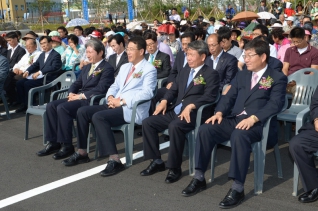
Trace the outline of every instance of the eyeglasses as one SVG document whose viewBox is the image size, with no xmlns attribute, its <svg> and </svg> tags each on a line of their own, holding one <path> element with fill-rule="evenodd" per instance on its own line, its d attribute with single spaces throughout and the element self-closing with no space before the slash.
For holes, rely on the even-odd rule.
<svg viewBox="0 0 318 211">
<path fill-rule="evenodd" d="M 208 44 L 208 46 L 209 48 L 218 46 L 220 44 L 216 43 L 218 44 Z"/>
<path fill-rule="evenodd" d="M 255 56 L 259 54 L 254 53 L 256 54 L 243 55 L 241 56 L 245 59 L 250 59 Z"/>
<path fill-rule="evenodd" d="M 138 49 L 127 48 L 126 51 L 129 52 L 137 50 L 140 50 Z"/>
<path fill-rule="evenodd" d="M 297 45 L 303 42 L 303 39 L 299 41 L 295 40 L 290 41 L 295 45 Z"/>
<path fill-rule="evenodd" d="M 261 36 L 263 34 L 257 33 L 252 33 L 253 36 Z"/>
<path fill-rule="evenodd" d="M 147 44 L 147 47 L 152 47 L 156 44 L 154 43 L 151 43 Z"/>
</svg>

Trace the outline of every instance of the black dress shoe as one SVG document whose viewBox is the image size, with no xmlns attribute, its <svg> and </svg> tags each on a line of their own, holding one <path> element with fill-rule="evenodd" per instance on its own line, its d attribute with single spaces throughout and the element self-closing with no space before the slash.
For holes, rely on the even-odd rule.
<svg viewBox="0 0 318 211">
<path fill-rule="evenodd" d="M 140 172 L 140 175 L 143 176 L 148 176 L 158 172 L 165 171 L 165 165 L 163 161 L 161 164 L 158 164 L 154 161 L 152 161 L 148 167 L 144 170 Z"/>
<path fill-rule="evenodd" d="M 166 135 L 164 138 L 165 141 L 169 141 L 170 137 L 169 139 L 169 136 Z"/>
<path fill-rule="evenodd" d="M 49 142 L 45 147 L 44 149 L 36 153 L 39 156 L 44 156 L 49 155 L 51 154 L 59 151 L 61 147 L 61 144 L 56 142 Z"/>
<path fill-rule="evenodd" d="M 182 195 L 188 197 L 188 196 L 192 196 L 200 192 L 201 191 L 206 189 L 206 180 L 201 181 L 197 179 L 193 178 L 189 185 L 182 191 Z"/>
<path fill-rule="evenodd" d="M 173 183 L 177 181 L 181 178 L 182 172 L 181 168 L 176 168 L 172 169 L 169 169 L 167 176 L 165 180 L 166 183 Z"/>
<path fill-rule="evenodd" d="M 14 107 L 20 105 L 20 103 L 19 103 L 15 101 L 16 102 L 10 102 L 8 106 L 10 107 Z"/>
<path fill-rule="evenodd" d="M 89 162 L 90 160 L 87 154 L 85 156 L 81 155 L 80 154 L 75 152 L 72 156 L 67 159 L 61 162 L 66 166 L 73 166 L 78 164 L 85 163 Z"/>
<path fill-rule="evenodd" d="M 230 189 L 229 191 L 223 200 L 219 203 L 219 207 L 225 209 L 227 209 L 235 207 L 239 205 L 244 200 L 245 196 L 244 191 L 240 192 L 238 192 L 235 190 Z"/>
<path fill-rule="evenodd" d="M 300 201 L 298 202 L 304 203 L 308 203 L 313 202 L 317 200 L 318 200 L 318 188 L 316 188 L 299 196 L 298 200 Z"/>
<path fill-rule="evenodd" d="M 23 105 L 21 106 L 17 109 L 14 111 L 17 113 L 21 112 L 25 112 L 27 110 L 27 106 Z"/>
<path fill-rule="evenodd" d="M 125 166 L 120 162 L 115 161 L 113 160 L 109 160 L 107 163 L 107 165 L 105 169 L 106 170 L 101 171 L 100 174 L 100 175 L 104 177 L 114 175 L 125 169 Z"/>
<path fill-rule="evenodd" d="M 53 155 L 53 159 L 58 160 L 66 158 L 70 156 L 75 152 L 74 147 L 73 145 L 63 145 L 59 151 Z"/>
</svg>

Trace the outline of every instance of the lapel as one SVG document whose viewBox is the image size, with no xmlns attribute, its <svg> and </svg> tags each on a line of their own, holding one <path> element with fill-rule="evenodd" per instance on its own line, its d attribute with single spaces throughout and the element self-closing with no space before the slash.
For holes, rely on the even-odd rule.
<svg viewBox="0 0 318 211">
<path fill-rule="evenodd" d="M 125 83 L 126 77 L 128 76 L 129 72 L 131 69 L 133 65 L 132 66 L 132 62 L 129 69 L 125 71 L 127 72 L 126 73 L 123 78 L 124 79 L 122 83 L 123 89 L 134 79 L 133 76 L 134 73 L 137 73 L 143 70 L 145 63 L 145 62 L 149 62 L 145 60 L 145 59 L 143 60 L 142 60 L 140 64 L 137 67 L 129 78 L 126 84 Z"/>
<path fill-rule="evenodd" d="M 121 62 L 122 64 L 124 60 L 127 56 L 126 52 L 123 52 L 123 53 L 117 65 L 116 64 L 116 68 L 117 70 L 119 66 L 120 68 L 121 64 Z M 117 57 L 117 55 L 115 56 Z M 117 60 L 117 58 L 115 59 Z"/>
<path fill-rule="evenodd" d="M 43 69 L 51 58 L 52 58 L 54 53 L 56 53 L 53 51 L 55 51 L 53 48 L 46 60 L 45 62 L 45 52 L 43 52 L 43 58 L 44 56 L 43 61 L 43 65 L 41 69 Z"/>
<path fill-rule="evenodd" d="M 194 84 L 193 80 L 192 80 L 189 85 L 185 90 L 184 95 L 185 96 L 194 85 Z M 206 69 L 205 66 L 205 64 L 197 73 L 194 77 L 193 79 L 199 76 L 201 75 L 199 74 L 203 75 L 202 74 L 205 70 Z M 189 75 L 191 68 L 190 68 L 187 75 L 185 80 L 183 80 L 185 84 L 184 83 L 184 88 L 187 84 L 187 80 L 188 82 Z"/>
<path fill-rule="evenodd" d="M 10 58 L 12 50 L 12 49 L 9 49 L 7 53 L 7 58 L 10 62 Z"/>
<path fill-rule="evenodd" d="M 18 45 L 12 55 L 11 57 L 12 48 L 8 51 L 10 51 L 8 55 L 9 55 L 9 58 L 7 59 L 11 60 L 12 58 L 16 58 L 14 57 L 19 53 L 17 52 L 21 49 L 18 48 L 22 48 Z"/>
<path fill-rule="evenodd" d="M 148 61 L 149 57 L 149 53 L 146 53 L 148 54 L 144 54 L 146 55 L 144 56 L 147 61 Z"/>
<path fill-rule="evenodd" d="M 248 72 L 245 77 L 246 77 L 245 86 L 246 84 L 246 96 L 245 100 L 246 102 L 248 98 L 257 90 L 259 90 L 259 86 L 260 86 L 259 82 L 251 89 L 250 88 L 251 86 L 252 72 L 247 70 Z M 269 74 L 270 76 L 270 70 L 271 69 L 267 68 L 263 75 L 261 77 L 259 81 L 261 80 L 262 77 L 266 77 L 266 79 Z"/>
<path fill-rule="evenodd" d="M 94 75 L 92 75 L 87 78 L 87 76 L 89 72 L 92 65 L 91 63 L 90 65 L 87 72 L 84 76 L 87 80 L 83 83 L 83 88 L 91 79 L 92 81 L 93 76 Z M 95 70 L 102 67 L 104 63 L 105 60 L 103 60 L 96 68 L 95 66 Z"/>
<path fill-rule="evenodd" d="M 223 65 L 225 58 L 224 59 L 225 54 L 224 53 L 226 52 L 223 52 L 221 56 L 222 57 L 220 57 L 215 69 L 218 70 L 219 70 L 219 68 Z M 213 64 L 213 61 L 212 62 Z"/>
</svg>

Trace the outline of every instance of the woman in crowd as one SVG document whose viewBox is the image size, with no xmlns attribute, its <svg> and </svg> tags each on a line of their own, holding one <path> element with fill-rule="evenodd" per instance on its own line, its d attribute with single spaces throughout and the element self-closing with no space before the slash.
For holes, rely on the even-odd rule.
<svg viewBox="0 0 318 211">
<path fill-rule="evenodd" d="M 169 46 L 172 52 L 174 57 L 176 58 L 177 53 L 178 53 L 181 48 L 181 46 L 180 42 L 176 39 L 179 38 L 179 32 L 174 26 L 170 25 L 169 24 L 168 33 L 169 39 L 167 43 Z"/>
<path fill-rule="evenodd" d="M 290 40 L 283 35 L 284 33 L 283 29 L 279 28 L 274 28 L 271 33 L 272 37 L 272 39 L 274 42 L 274 46 L 276 49 L 278 53 L 279 50 L 283 45 L 290 44 Z"/>
</svg>

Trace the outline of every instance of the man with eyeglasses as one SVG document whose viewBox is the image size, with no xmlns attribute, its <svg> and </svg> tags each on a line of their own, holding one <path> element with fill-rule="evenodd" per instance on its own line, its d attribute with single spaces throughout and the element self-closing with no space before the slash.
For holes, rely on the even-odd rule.
<svg viewBox="0 0 318 211">
<path fill-rule="evenodd" d="M 219 73 L 220 85 L 220 91 L 222 92 L 224 85 L 229 84 L 230 82 L 235 76 L 238 70 L 236 57 L 222 50 L 221 44 L 222 40 L 220 36 L 216 34 L 211 34 L 207 39 L 208 48 L 211 55 L 205 60 L 205 64 L 206 64 L 211 67 Z"/>
<path fill-rule="evenodd" d="M 215 109 L 215 114 L 200 126 L 196 139 L 195 156 L 195 173 L 194 177 L 190 183 L 182 192 L 182 196 L 192 196 L 206 188 L 206 181 L 204 175 L 210 161 L 212 149 L 222 142 L 230 140 L 231 144 L 231 162 L 228 177 L 233 180 L 232 186 L 223 200 L 219 203 L 219 207 L 223 209 L 233 208 L 239 205 L 245 199 L 244 189 L 244 185 L 250 162 L 250 155 L 253 143 L 261 141 L 262 136 L 263 126 L 269 117 L 280 112 L 285 102 L 287 78 L 283 73 L 272 69 L 268 66 L 268 62 L 270 53 L 267 42 L 261 40 L 251 40 L 245 47 L 245 53 L 244 58 L 247 68 L 242 71 L 237 72 L 236 76 L 231 82 L 231 87 L 226 95 L 222 96 Z"/>
<path fill-rule="evenodd" d="M 318 69 L 318 49 L 312 47 L 309 43 L 305 41 L 305 31 L 303 28 L 299 27 L 294 27 L 291 31 L 289 35 L 294 46 L 291 47 L 286 50 L 283 66 L 283 73 L 287 76 L 297 71 L 298 70 L 305 68 L 313 68 Z"/>
</svg>

